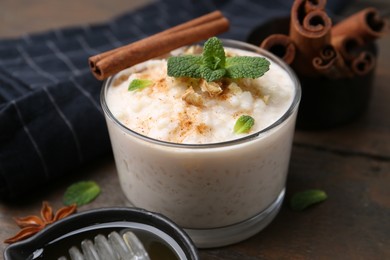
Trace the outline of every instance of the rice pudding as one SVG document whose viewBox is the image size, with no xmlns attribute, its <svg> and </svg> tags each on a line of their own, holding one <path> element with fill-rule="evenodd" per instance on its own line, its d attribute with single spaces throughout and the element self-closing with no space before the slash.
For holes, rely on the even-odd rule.
<svg viewBox="0 0 390 260">
<path fill-rule="evenodd" d="M 277 198 L 283 197 L 298 104 L 300 96 L 299 86 L 293 73 L 275 57 L 253 46 L 233 41 L 225 41 L 223 45 L 233 45 L 225 48 L 226 55 L 266 55 L 271 62 L 270 69 L 262 77 L 254 79 L 226 80 L 219 86 L 209 86 L 201 79 L 167 77 L 166 58 L 151 60 L 125 70 L 106 81 L 101 95 L 121 186 L 128 199 L 134 206 L 161 213 L 170 218 L 181 226 L 189 230 L 222 228 L 250 219 L 267 209 L 276 202 Z M 233 131 L 235 123 L 241 115 L 249 115 L 254 118 L 255 123 L 248 133 L 238 134 Z M 128 91 L 129 85 L 135 79 L 146 79 L 152 82 L 148 87 L 134 91 Z M 211 241 L 204 244 L 195 240 L 198 246 L 205 247 L 222 245 L 244 239 L 248 235 L 234 241 L 215 243 Z"/>
</svg>

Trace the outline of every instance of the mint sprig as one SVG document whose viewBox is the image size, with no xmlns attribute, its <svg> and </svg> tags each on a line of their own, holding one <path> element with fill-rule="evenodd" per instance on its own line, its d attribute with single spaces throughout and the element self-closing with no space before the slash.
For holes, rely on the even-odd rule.
<svg viewBox="0 0 390 260">
<path fill-rule="evenodd" d="M 141 90 L 152 85 L 154 83 L 150 80 L 144 79 L 133 79 L 129 85 L 128 90 L 128 91 Z"/>
<path fill-rule="evenodd" d="M 173 56 L 168 59 L 168 76 L 175 77 L 203 78 L 209 82 L 218 80 L 222 78 L 230 78 L 234 79 L 245 78 L 256 78 L 260 77 L 269 70 L 270 61 L 262 57 L 242 56 L 226 57 L 222 42 L 217 37 L 213 37 L 208 39 L 204 45 L 203 52 L 200 56 L 193 55 Z"/>
<path fill-rule="evenodd" d="M 233 131 L 234 129 L 234 133 L 240 134 L 244 133 L 248 133 L 254 124 L 255 120 L 250 116 L 248 115 L 243 115 L 236 121 Z"/>
</svg>

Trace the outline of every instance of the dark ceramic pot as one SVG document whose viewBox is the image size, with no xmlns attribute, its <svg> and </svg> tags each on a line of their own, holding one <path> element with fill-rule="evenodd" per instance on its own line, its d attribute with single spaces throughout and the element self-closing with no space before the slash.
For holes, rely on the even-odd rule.
<svg viewBox="0 0 390 260">
<path fill-rule="evenodd" d="M 141 209 L 133 208 L 102 208 L 74 214 L 50 225 L 29 239 L 15 243 L 6 248 L 4 255 L 4 260 L 35 259 L 54 259 L 67 254 L 67 250 L 72 246 L 79 246 L 82 240 L 86 238 L 93 239 L 94 235 L 101 234 L 105 235 L 113 230 L 118 232 L 122 229 L 130 230 L 137 234 L 139 231 L 150 235 L 148 243 L 158 242 L 161 245 L 153 244 L 159 248 L 159 252 L 150 255 L 151 259 L 179 259 L 198 260 L 199 258 L 196 247 L 184 231 L 171 221 L 164 216 Z"/>
</svg>

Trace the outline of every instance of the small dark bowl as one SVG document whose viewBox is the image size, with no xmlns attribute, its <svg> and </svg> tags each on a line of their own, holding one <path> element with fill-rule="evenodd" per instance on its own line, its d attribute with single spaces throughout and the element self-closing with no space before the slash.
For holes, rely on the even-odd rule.
<svg viewBox="0 0 390 260">
<path fill-rule="evenodd" d="M 148 242 L 154 247 L 154 251 L 158 254 L 156 258 L 150 255 L 151 259 L 170 259 L 174 258 L 179 259 L 198 260 L 199 258 L 196 247 L 186 233 L 174 223 L 162 215 L 141 209 L 133 208 L 102 208 L 74 214 L 50 225 L 32 237 L 23 241 L 15 243 L 7 247 L 4 252 L 4 260 L 32 259 L 56 259 L 62 255 L 67 255 L 67 251 L 71 246 L 75 246 L 79 247 L 82 240 L 86 238 L 93 239 L 94 235 L 101 234 L 106 235 L 112 231 L 127 230 L 129 229 L 137 235 L 139 234 L 145 238 L 149 235 Z"/>
<path fill-rule="evenodd" d="M 352 78 L 332 79 L 324 77 L 305 77 L 296 73 L 301 83 L 302 95 L 296 124 L 298 129 L 313 130 L 317 130 L 326 129 L 343 125 L 352 122 L 365 112 L 370 100 L 374 76 L 375 69 L 364 76 L 356 76 Z M 256 45 L 260 45 L 263 40 L 270 35 L 276 33 L 289 35 L 289 17 L 281 17 L 272 20 L 255 28 L 248 37 L 247 42 Z M 369 44 L 365 48 L 377 56 L 377 48 L 375 44 Z"/>
</svg>

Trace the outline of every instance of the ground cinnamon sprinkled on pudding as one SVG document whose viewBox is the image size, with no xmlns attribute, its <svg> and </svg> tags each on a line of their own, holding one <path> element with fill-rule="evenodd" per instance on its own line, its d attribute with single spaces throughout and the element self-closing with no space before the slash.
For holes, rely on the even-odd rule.
<svg viewBox="0 0 390 260">
<path fill-rule="evenodd" d="M 196 130 L 197 130 L 199 134 L 205 134 L 213 129 L 211 129 L 211 128 L 203 123 L 200 124 L 196 126 Z"/>
<path fill-rule="evenodd" d="M 122 73 L 120 76 L 116 77 L 113 83 L 113 86 L 117 86 L 121 84 L 127 80 L 129 76 L 128 74 Z"/>
</svg>

